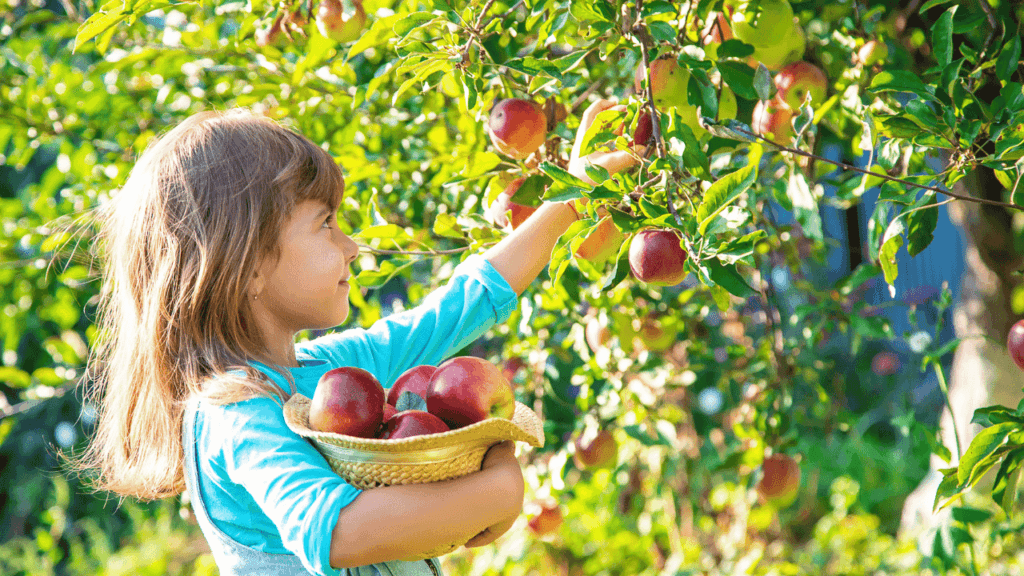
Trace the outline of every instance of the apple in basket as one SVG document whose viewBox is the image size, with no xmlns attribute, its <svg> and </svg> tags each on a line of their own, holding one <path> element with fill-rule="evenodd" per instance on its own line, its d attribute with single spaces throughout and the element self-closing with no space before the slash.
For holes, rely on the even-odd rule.
<svg viewBox="0 0 1024 576">
<path fill-rule="evenodd" d="M 395 381 L 388 392 L 387 402 L 394 406 L 398 405 L 399 399 L 403 392 L 407 391 L 412 392 L 425 399 L 429 388 L 430 380 L 437 368 L 430 365 L 419 365 L 411 368 L 402 373 Z"/>
<path fill-rule="evenodd" d="M 428 411 L 442 419 L 452 429 L 460 428 L 490 418 L 497 417 L 511 420 L 515 410 L 515 400 L 511 385 L 497 366 L 483 359 L 467 356 L 450 359 L 438 366 L 431 379 L 426 399 Z"/>
<path fill-rule="evenodd" d="M 438 417 L 425 411 L 419 410 L 407 410 L 397 413 L 384 423 L 383 430 L 379 438 L 386 439 L 396 439 L 445 432 L 449 431 L 449 427 Z"/>
<path fill-rule="evenodd" d="M 373 439 L 383 420 L 385 393 L 381 384 L 372 374 L 365 370 L 353 367 L 339 367 L 326 372 L 319 381 L 309 407 L 309 426 L 315 430 Z"/>
</svg>

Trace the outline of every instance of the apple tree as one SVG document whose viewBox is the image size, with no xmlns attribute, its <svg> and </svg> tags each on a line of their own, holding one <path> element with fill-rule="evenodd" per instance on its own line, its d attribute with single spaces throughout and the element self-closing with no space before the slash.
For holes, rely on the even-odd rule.
<svg viewBox="0 0 1024 576">
<path fill-rule="evenodd" d="M 118 189 L 138 152 L 156 135 L 201 109 L 245 106 L 282 121 L 331 151 L 347 177 L 339 221 L 363 246 L 352 291 L 352 324 L 368 325 L 383 315 L 415 305 L 465 257 L 497 242 L 544 201 L 573 201 L 582 217 L 559 239 L 547 271 L 524 294 L 514 315 L 464 352 L 502 364 L 522 399 L 545 418 L 546 446 L 522 452 L 529 497 L 522 525 L 488 548 L 461 551 L 445 559 L 450 572 L 595 574 L 784 573 L 916 573 L 925 566 L 961 573 L 1012 573 L 1022 565 L 1013 520 L 981 500 L 955 506 L 954 520 L 922 549 L 895 534 L 901 500 L 923 474 L 931 453 L 950 460 L 931 427 L 879 400 L 901 380 L 930 370 L 946 383 L 943 363 L 961 342 L 920 341 L 910 362 L 875 354 L 883 342 L 902 338 L 863 296 L 872 281 L 893 288 L 904 264 L 931 245 L 938 215 L 950 202 L 1011 217 L 1024 207 L 1024 93 L 1021 66 L 1021 5 L 993 0 L 927 2 L 740 0 L 476 0 L 470 1 L 298 0 L 192 3 L 5 0 L 10 9 L 1 19 L 0 151 L 5 163 L 4 317 L 3 391 L 11 407 L 0 430 L 6 457 L 43 456 L 58 430 L 88 433 L 88 410 L 73 395 L 91 337 L 92 269 L 75 244 L 89 246 L 88 210 Z M 192 545 L 195 527 L 158 506 L 128 507 L 96 524 L 104 504 L 80 492 L 78 484 L 4 465 L 5 485 L 31 486 L 26 499 L 2 504 L 18 531 L 5 543 L 4 572 L 31 573 L 37 564 L 85 573 L 109 562 L 113 553 L 74 554 L 95 543 L 166 528 L 181 538 L 164 538 L 163 573 L 208 570 L 209 562 Z M 993 408 L 978 415 L 987 427 L 947 474 L 940 496 L 966 493 L 987 470 L 996 469 L 995 493 L 1010 510 L 1021 459 L 1019 410 Z M 823 229 L 823 208 L 855 209 L 869 190 L 877 190 L 864 262 L 824 282 L 830 240 Z M 912 322 L 938 334 L 952 299 L 947 289 L 908 310 Z M 612 173 L 592 163 L 568 164 L 574 145 L 582 155 L 631 149 L 639 165 Z M 583 111 L 599 97 L 622 104 L 601 113 L 577 140 Z M 1014 255 L 1019 228 L 1007 227 L 997 244 Z M 129 537 L 126 546 L 141 565 L 145 543 Z M 86 217 L 81 233 L 71 237 L 60 224 Z M 867 414 L 888 410 L 892 417 L 869 429 Z M 940 320 L 926 326 L 921 309 L 933 306 Z M 54 471 L 55 462 L 41 458 L 34 467 Z M 24 552 L 34 536 L 44 553 Z"/>
</svg>

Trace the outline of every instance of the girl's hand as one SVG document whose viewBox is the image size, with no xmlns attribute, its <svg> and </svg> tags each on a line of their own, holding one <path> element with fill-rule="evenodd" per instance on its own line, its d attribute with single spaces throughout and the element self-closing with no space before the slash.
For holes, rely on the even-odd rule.
<svg viewBox="0 0 1024 576">
<path fill-rule="evenodd" d="M 508 519 L 492 526 L 486 529 L 475 536 L 465 544 L 465 548 L 471 548 L 478 547 L 493 543 L 499 537 L 509 530 L 514 524 L 519 515 L 517 514 Z"/>
<path fill-rule="evenodd" d="M 501 468 L 508 472 L 508 485 L 497 486 L 498 489 L 511 489 L 516 490 L 521 494 L 525 487 L 519 462 L 515 456 L 513 442 L 507 441 L 495 445 L 488 450 L 481 466 L 481 470 L 493 468 Z M 510 512 L 508 517 L 480 532 L 465 544 L 466 548 L 478 547 L 491 543 L 510 529 L 522 511 L 522 496 L 518 500 L 520 505 Z"/>
<path fill-rule="evenodd" d="M 585 134 L 599 113 L 606 110 L 626 110 L 626 105 L 617 105 L 609 100 L 598 100 L 589 106 L 583 114 L 570 159 L 568 171 L 573 175 L 590 184 L 596 184 L 593 180 L 587 176 L 585 169 L 586 163 L 589 159 L 591 164 L 605 168 L 610 175 L 639 164 L 642 156 L 645 150 L 645 146 L 635 146 L 633 151 L 618 150 L 609 152 L 594 152 L 582 158 L 580 154 Z"/>
</svg>

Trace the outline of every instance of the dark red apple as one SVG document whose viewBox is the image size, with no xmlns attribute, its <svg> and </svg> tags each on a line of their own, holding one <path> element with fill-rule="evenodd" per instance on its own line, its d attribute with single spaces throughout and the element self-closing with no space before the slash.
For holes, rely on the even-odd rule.
<svg viewBox="0 0 1024 576">
<path fill-rule="evenodd" d="M 590 469 L 611 468 L 617 464 L 618 454 L 618 445 L 612 433 L 607 430 L 600 430 L 593 438 L 584 440 L 583 436 L 578 436 L 574 441 L 575 450 L 574 461 L 579 468 Z"/>
<path fill-rule="evenodd" d="M 389 390 L 387 396 L 387 402 L 394 406 L 398 406 L 398 401 L 402 393 L 406 391 L 413 392 L 425 400 L 429 388 L 430 380 L 437 368 L 429 365 L 419 365 L 411 368 L 402 373 L 395 381 Z"/>
<path fill-rule="evenodd" d="M 396 407 L 390 403 L 386 402 L 383 408 L 383 422 L 385 422 L 390 418 L 395 415 L 398 411 Z"/>
<path fill-rule="evenodd" d="M 452 429 L 460 428 L 492 417 L 511 419 L 515 411 L 514 396 L 511 385 L 497 366 L 483 359 L 469 356 L 463 356 L 450 359 L 439 365 L 431 380 L 426 400 L 429 412 L 441 418 Z"/>
<path fill-rule="evenodd" d="M 828 80 L 824 72 L 813 64 L 803 61 L 798 61 L 787 65 L 781 69 L 774 79 L 778 100 L 795 110 L 800 108 L 809 92 L 811 96 L 811 105 L 815 108 L 820 107 L 826 96 L 828 85 Z"/>
<path fill-rule="evenodd" d="M 888 351 L 882 351 L 874 356 L 871 363 L 871 369 L 873 373 L 879 376 L 889 376 L 895 374 L 899 371 L 900 365 L 899 357 L 895 353 Z"/>
<path fill-rule="evenodd" d="M 542 536 L 556 531 L 563 523 L 563 515 L 560 508 L 557 503 L 551 500 L 536 500 L 523 507 L 527 517 L 527 527 L 535 536 Z"/>
<path fill-rule="evenodd" d="M 800 486 L 801 471 L 799 465 L 794 458 L 786 454 L 776 453 L 766 458 L 762 464 L 761 477 L 756 486 L 757 492 L 764 501 L 784 505 L 790 504 L 795 497 Z"/>
<path fill-rule="evenodd" d="M 522 99 L 505 99 L 496 103 L 490 112 L 487 126 L 492 144 L 503 154 L 518 160 L 524 159 L 535 151 L 545 142 L 547 134 L 547 118 L 541 105 L 534 101 Z"/>
<path fill-rule="evenodd" d="M 397 413 L 385 422 L 380 438 L 385 439 L 396 439 L 445 432 L 451 430 L 440 418 L 427 412 L 418 410 L 408 410 Z"/>
<path fill-rule="evenodd" d="M 1013 325 L 1008 334 L 1007 343 L 1008 350 L 1015 363 L 1024 371 L 1024 320 L 1020 320 Z"/>
<path fill-rule="evenodd" d="M 762 100 L 757 102 L 753 112 L 751 126 L 754 132 L 763 136 L 774 142 L 785 145 L 790 145 L 794 134 L 792 124 L 793 110 L 778 100 L 773 99 L 768 101 Z"/>
<path fill-rule="evenodd" d="M 315 430 L 368 438 L 374 437 L 383 420 L 385 397 L 384 389 L 378 380 L 368 371 L 353 367 L 340 367 L 328 371 L 320 378 L 310 404 L 309 419 L 310 427 Z"/>
<path fill-rule="evenodd" d="M 628 257 L 632 273 L 637 279 L 649 284 L 664 286 L 672 286 L 681 282 L 686 277 L 685 262 L 688 256 L 681 246 L 679 236 L 672 230 L 647 229 L 638 233 L 631 241 Z"/>
<path fill-rule="evenodd" d="M 630 143 L 631 146 L 642 145 L 647 146 L 653 135 L 653 121 L 649 110 L 643 110 L 638 116 L 636 128 L 633 135 L 633 139 Z"/>
</svg>

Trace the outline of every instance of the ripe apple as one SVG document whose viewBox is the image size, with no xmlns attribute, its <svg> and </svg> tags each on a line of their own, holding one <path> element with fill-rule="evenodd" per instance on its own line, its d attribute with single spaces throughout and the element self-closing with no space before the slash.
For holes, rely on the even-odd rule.
<svg viewBox="0 0 1024 576">
<path fill-rule="evenodd" d="M 437 368 L 429 365 L 421 365 L 410 368 L 401 374 L 395 381 L 389 390 L 387 396 L 387 402 L 394 406 L 398 406 L 398 401 L 402 393 L 406 391 L 413 392 L 425 400 L 429 388 L 430 380 Z"/>
<path fill-rule="evenodd" d="M 889 55 L 888 47 L 883 41 L 875 40 L 870 40 L 863 45 L 859 50 L 857 54 L 859 62 L 866 66 L 871 66 L 877 63 L 884 63 Z"/>
<path fill-rule="evenodd" d="M 531 100 L 519 99 L 505 99 L 497 102 L 490 111 L 487 128 L 492 143 L 500 153 L 518 160 L 524 159 L 535 151 L 545 142 L 547 135 L 547 118 L 541 105 Z"/>
<path fill-rule="evenodd" d="M 610 216 L 605 216 L 577 249 L 575 253 L 576 257 L 595 263 L 600 263 L 617 254 L 624 237 L 615 225 Z"/>
<path fill-rule="evenodd" d="M 727 18 L 724 14 L 717 12 L 711 12 L 708 15 L 704 28 L 701 32 L 701 38 L 704 48 L 706 56 L 711 60 L 718 60 L 717 51 L 723 42 L 733 39 L 733 34 Z"/>
<path fill-rule="evenodd" d="M 560 508 L 557 503 L 552 500 L 545 499 L 534 501 L 523 507 L 527 517 L 527 527 L 534 535 L 541 536 L 555 532 L 562 524 L 564 519 Z"/>
<path fill-rule="evenodd" d="M 585 325 L 584 332 L 585 340 L 591 351 L 595 354 L 606 347 L 612 336 L 612 332 L 608 324 L 606 315 L 602 313 L 598 314 L 589 315 Z"/>
<path fill-rule="evenodd" d="M 1008 335 L 1007 342 L 1008 351 L 1016 364 L 1024 371 L 1024 320 L 1020 320 L 1011 327 Z"/>
<path fill-rule="evenodd" d="M 396 439 L 445 432 L 451 430 L 440 418 L 427 412 L 419 410 L 406 410 L 397 413 L 385 422 L 380 437 L 382 439 Z"/>
<path fill-rule="evenodd" d="M 676 106 L 682 116 L 688 116 L 685 112 L 691 110 L 695 113 L 695 107 L 688 104 L 687 97 L 687 90 L 690 74 L 687 69 L 680 67 L 675 57 L 671 56 L 663 56 L 650 63 L 650 77 L 651 87 L 654 103 L 658 108 Z M 644 94 L 644 71 L 642 65 L 636 69 L 634 77 L 634 87 L 637 94 Z"/>
<path fill-rule="evenodd" d="M 316 13 L 316 25 L 322 35 L 338 43 L 347 43 L 356 40 L 359 36 L 367 21 L 367 15 L 363 8 L 361 0 L 322 0 Z"/>
<path fill-rule="evenodd" d="M 638 115 L 636 128 L 633 134 L 633 139 L 629 142 L 630 147 L 637 146 L 647 146 L 653 136 L 653 121 L 649 110 L 644 109 Z"/>
<path fill-rule="evenodd" d="M 637 279 L 649 284 L 664 286 L 672 286 L 681 282 L 687 276 L 684 266 L 687 256 L 680 244 L 680 237 L 672 230 L 647 229 L 638 233 L 631 241 L 628 257 L 632 273 Z"/>
<path fill-rule="evenodd" d="M 828 85 L 828 80 L 824 72 L 813 64 L 803 61 L 797 61 L 783 67 L 775 77 L 774 82 L 777 89 L 777 99 L 795 110 L 799 109 L 808 93 L 811 95 L 811 103 L 816 109 L 824 102 Z"/>
<path fill-rule="evenodd" d="M 450 359 L 439 365 L 431 380 L 426 400 L 428 411 L 442 419 L 452 429 L 460 428 L 492 417 L 511 419 L 515 411 L 514 396 L 512 387 L 499 368 L 487 361 L 476 357 L 464 356 Z"/>
<path fill-rule="evenodd" d="M 536 207 L 521 204 L 514 201 L 516 194 L 526 180 L 525 176 L 511 181 L 493 202 L 488 212 L 490 218 L 495 225 L 502 227 L 510 223 L 514 230 L 536 211 Z M 510 218 L 506 214 L 510 212 Z"/>
<path fill-rule="evenodd" d="M 794 110 L 774 99 L 769 101 L 762 100 L 757 102 L 753 112 L 751 126 L 754 132 L 763 136 L 774 142 L 785 145 L 789 145 L 794 135 L 792 121 Z"/>
<path fill-rule="evenodd" d="M 761 477 L 756 485 L 756 489 L 759 495 L 764 501 L 783 506 L 790 504 L 795 498 L 800 487 L 801 471 L 798 463 L 790 455 L 777 453 L 765 458 L 761 468 Z"/>
<path fill-rule="evenodd" d="M 383 420 L 385 397 L 384 389 L 378 380 L 368 371 L 353 367 L 340 367 L 328 371 L 320 378 L 310 404 L 309 419 L 310 426 L 315 430 L 368 438 L 373 438 Z"/>
<path fill-rule="evenodd" d="M 385 422 L 393 416 L 398 412 L 396 407 L 390 403 L 386 402 L 383 407 L 383 417 L 382 422 Z"/>
<path fill-rule="evenodd" d="M 872 358 L 871 367 L 872 372 L 879 376 L 888 376 L 898 373 L 900 366 L 900 361 L 898 356 L 892 352 L 888 351 L 881 351 Z"/>
<path fill-rule="evenodd" d="M 574 441 L 575 450 L 574 455 L 574 460 L 577 466 L 582 469 L 591 469 L 612 468 L 617 464 L 618 454 L 618 445 L 613 435 L 607 430 L 602 429 L 592 438 L 585 440 L 583 436 L 578 436 Z"/>
</svg>

